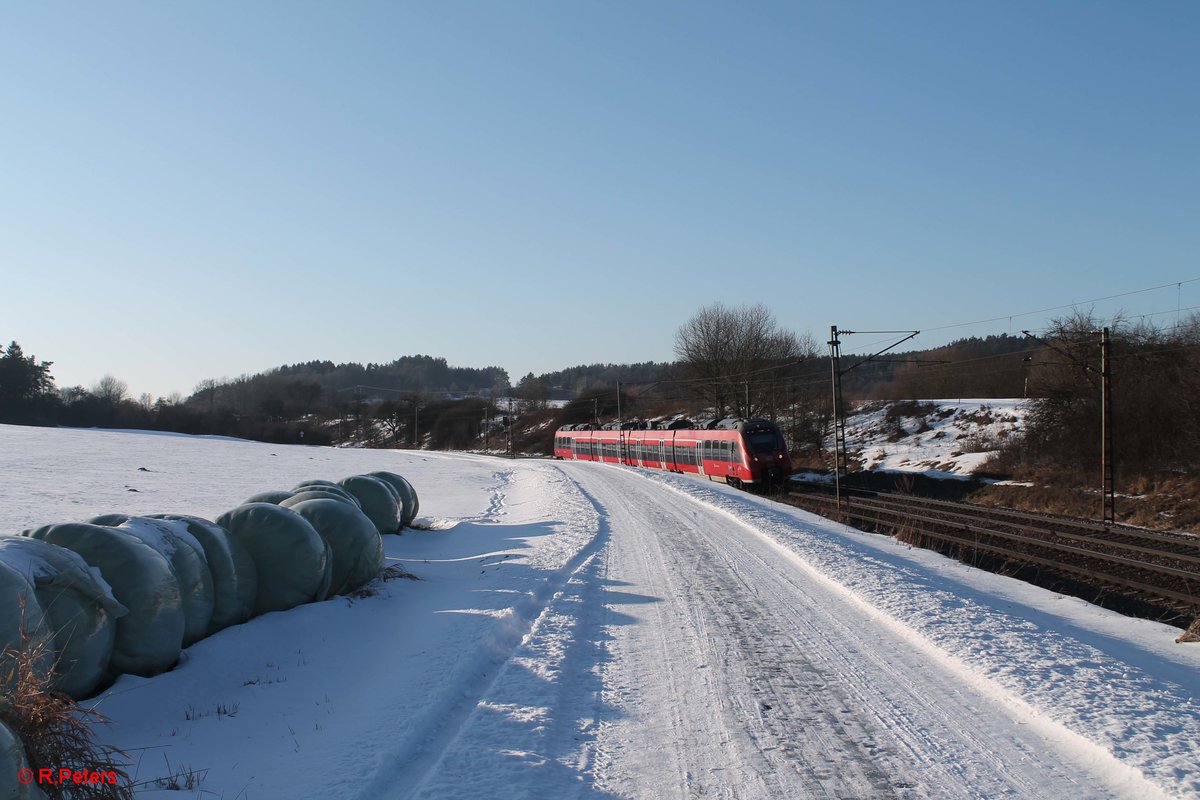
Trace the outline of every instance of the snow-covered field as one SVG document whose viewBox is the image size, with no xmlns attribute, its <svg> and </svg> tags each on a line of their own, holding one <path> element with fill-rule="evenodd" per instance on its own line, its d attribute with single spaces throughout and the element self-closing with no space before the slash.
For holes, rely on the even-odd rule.
<svg viewBox="0 0 1200 800">
<path fill-rule="evenodd" d="M 107 512 L 178 512 L 214 517 L 254 492 L 377 469 L 404 473 L 421 494 L 420 530 L 386 538 L 387 555 L 422 579 L 387 581 L 372 598 L 334 600 L 267 615 L 219 633 L 188 648 L 176 670 L 150 679 L 123 677 L 93 703 L 114 721 L 100 736 L 132 753 L 140 782 L 188 770 L 203 779 L 190 795 L 209 798 L 845 797 L 1200 797 L 1200 647 L 1173 644 L 1177 629 L 1121 616 L 712 483 L 615 466 L 402 451 L 339 450 L 124 432 L 0 428 L 0 533 Z M 180 797 L 150 784 L 143 796 Z"/>
</svg>

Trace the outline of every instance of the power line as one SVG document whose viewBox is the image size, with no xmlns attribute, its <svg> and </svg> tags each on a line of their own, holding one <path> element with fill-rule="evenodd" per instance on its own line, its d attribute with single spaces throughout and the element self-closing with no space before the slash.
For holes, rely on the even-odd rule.
<svg viewBox="0 0 1200 800">
<path fill-rule="evenodd" d="M 1159 290 L 1171 287 L 1181 287 L 1182 285 L 1200 282 L 1200 277 L 1188 279 L 1101 297 L 1054 306 L 1031 311 L 1003 315 L 991 318 L 934 327 L 926 327 L 921 330 L 928 332 L 945 330 L 1007 320 L 1075 307 L 1081 305 L 1100 302 Z"/>
</svg>

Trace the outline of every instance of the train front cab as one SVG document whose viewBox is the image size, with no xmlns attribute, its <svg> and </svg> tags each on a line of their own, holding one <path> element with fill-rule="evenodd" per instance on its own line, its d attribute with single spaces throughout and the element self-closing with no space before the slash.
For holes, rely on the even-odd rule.
<svg viewBox="0 0 1200 800">
<path fill-rule="evenodd" d="M 791 475 L 793 469 L 786 443 L 777 425 L 767 420 L 749 420 L 739 424 L 738 428 L 747 454 L 747 465 L 751 473 L 751 482 L 763 486 L 779 485 Z"/>
</svg>

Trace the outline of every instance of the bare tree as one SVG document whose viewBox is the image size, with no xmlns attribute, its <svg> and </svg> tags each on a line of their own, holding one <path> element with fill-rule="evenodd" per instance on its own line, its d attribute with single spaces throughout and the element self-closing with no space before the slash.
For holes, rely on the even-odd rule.
<svg viewBox="0 0 1200 800">
<path fill-rule="evenodd" d="M 111 407 L 117 407 L 126 396 L 128 391 L 127 383 L 110 374 L 106 374 L 92 387 L 92 394 Z"/>
<path fill-rule="evenodd" d="M 772 313 L 762 304 L 732 308 L 716 303 L 701 309 L 676 331 L 675 354 L 694 393 L 721 416 L 731 413 L 744 417 L 771 412 L 781 404 L 784 388 L 796 374 L 798 365 L 816 353 L 815 343 L 809 335 L 801 337 L 780 328 Z"/>
<path fill-rule="evenodd" d="M 1111 332 L 1111 380 L 1114 457 L 1118 483 L 1135 475 L 1188 472 L 1194 468 L 1200 441 L 1200 344 L 1200 318 L 1191 317 L 1169 327 L 1158 327 L 1144 322 L 1133 324 L 1119 316 L 1108 322 L 1092 314 L 1082 312 L 1053 321 L 1030 365 L 1031 407 L 1024 440 L 1017 448 L 1019 459 L 1027 468 L 1048 467 L 1074 469 L 1084 481 L 1091 479 L 1101 456 L 1101 391 L 1099 330 L 1106 326 Z"/>
</svg>

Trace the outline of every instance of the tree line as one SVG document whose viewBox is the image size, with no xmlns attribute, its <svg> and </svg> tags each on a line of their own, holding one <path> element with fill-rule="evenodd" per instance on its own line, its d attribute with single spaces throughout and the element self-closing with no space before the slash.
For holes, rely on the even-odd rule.
<svg viewBox="0 0 1200 800">
<path fill-rule="evenodd" d="M 204 379 L 187 398 L 177 393 L 169 397 L 130 396 L 126 382 L 108 374 L 91 386 L 57 387 L 51 372 L 52 363 L 26 354 L 15 340 L 0 355 L 0 423 L 146 429 L 195 434 L 224 435 L 278 443 L 334 444 L 347 442 L 383 446 L 414 446 L 428 443 L 432 434 L 435 447 L 464 446 L 447 432 L 454 427 L 438 423 L 443 413 L 455 419 L 462 414 L 452 397 L 459 392 L 507 393 L 507 372 L 495 366 L 482 369 L 449 367 L 444 359 L 425 356 L 406 356 L 386 365 L 337 364 L 314 361 L 232 379 Z"/>
<path fill-rule="evenodd" d="M 716 303 L 700 310 L 676 330 L 675 362 L 583 365 L 537 376 L 529 373 L 510 389 L 505 370 L 458 368 L 430 356 L 408 356 L 384 365 L 305 362 L 231 380 L 204 380 L 189 397 L 131 398 L 123 381 L 108 375 L 91 387 L 56 388 L 49 362 L 26 355 L 15 340 L 0 354 L 0 422 L 159 429 L 196 434 L 221 434 L 274 442 L 353 443 L 368 446 L 474 449 L 487 439 L 494 450 L 511 436 L 517 449 L 548 453 L 553 430 L 562 424 L 614 420 L 672 415 L 766 417 L 779 421 L 793 451 L 821 458 L 833 419 L 828 352 L 810 335 L 785 331 L 763 305 L 731 308 Z M 843 389 L 849 400 L 1028 397 L 1030 409 L 1026 438 L 1010 444 L 994 466 L 1008 473 L 1029 475 L 1054 470 L 1086 483 L 1097 470 L 1101 446 L 1100 320 L 1088 314 L 1055 321 L 1040 337 L 1003 335 L 966 339 L 928 350 L 903 352 L 874 361 L 853 355 L 843 357 L 843 368 L 863 362 L 844 376 Z M 1193 317 L 1165 327 L 1119 319 L 1110 321 L 1114 446 L 1119 483 L 1137 474 L 1192 470 L 1200 447 L 1200 318 Z M 516 407 L 495 404 L 499 394 L 517 398 Z M 565 406 L 552 400 L 564 394 L 574 397 Z M 447 388 L 476 393 L 462 398 Z"/>
</svg>

